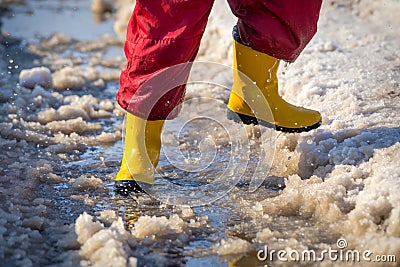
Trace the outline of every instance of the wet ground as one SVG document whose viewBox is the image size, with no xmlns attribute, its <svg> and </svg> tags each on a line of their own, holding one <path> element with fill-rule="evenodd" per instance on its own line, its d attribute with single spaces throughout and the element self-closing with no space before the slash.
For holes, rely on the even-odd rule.
<svg viewBox="0 0 400 267">
<path fill-rule="evenodd" d="M 373 118 L 378 128 L 369 130 L 373 125 L 359 123 L 375 106 L 366 105 L 367 111 L 358 111 L 350 102 L 342 114 L 335 114 L 332 106 L 327 107 L 325 124 L 337 121 L 317 132 L 301 135 L 283 134 L 236 125 L 225 117 L 225 105 L 231 80 L 229 74 L 209 68 L 207 73 L 222 86 L 190 85 L 184 111 L 177 119 L 166 124 L 163 137 L 163 151 L 157 173 L 155 198 L 145 195 L 124 197 L 114 194 L 112 186 L 122 155 L 123 142 L 122 138 L 124 113 L 114 102 L 119 73 L 125 62 L 123 56 L 123 42 L 114 32 L 115 10 L 109 13 L 90 12 L 91 1 L 43 1 L 13 1 L 2 5 L 2 57 L 0 80 L 2 109 L 0 135 L 3 154 L 1 165 L 1 202 L 0 237 L 2 266 L 106 266 L 125 266 L 112 263 L 112 259 L 136 257 L 138 266 L 265 266 L 267 262 L 257 261 L 256 253 L 266 245 L 275 249 L 312 249 L 319 252 L 329 247 L 336 248 L 338 238 L 343 237 L 353 242 L 352 248 L 361 248 L 355 240 L 363 240 L 365 232 L 354 233 L 348 228 L 358 224 L 348 215 L 357 205 L 357 196 L 366 186 L 362 180 L 374 176 L 374 150 L 384 149 L 376 155 L 378 163 L 394 155 L 400 134 L 397 122 Z M 337 99 L 332 89 L 346 87 L 348 83 L 329 81 L 329 71 L 334 72 L 339 63 L 322 59 L 335 52 L 339 61 L 348 47 L 339 48 L 324 35 L 310 49 L 294 71 L 283 79 L 289 88 L 298 86 L 290 78 L 313 79 L 313 74 L 301 73 L 301 64 L 306 65 L 311 53 L 317 51 L 319 59 L 311 59 L 313 72 L 328 72 L 324 80 L 308 84 L 304 94 L 311 98 Z M 104 231 L 113 231 L 112 223 L 116 218 L 101 215 L 105 210 L 123 218 L 124 228 L 133 231 L 133 236 L 116 235 L 117 245 L 102 240 L 82 242 L 82 235 L 75 227 L 92 228 L 91 222 L 82 223 L 77 220 L 85 212 L 102 222 Z M 45 65 L 53 74 L 54 86 L 46 89 L 37 88 L 27 89 L 18 84 L 20 70 Z M 398 79 L 387 74 L 388 84 L 381 86 L 388 92 L 384 117 L 399 109 L 393 98 L 398 98 Z M 397 76 L 398 58 L 389 56 L 397 39 L 390 36 L 378 47 L 386 47 L 389 55 L 384 55 Z M 199 56 L 203 60 L 215 60 L 212 53 L 207 57 L 211 42 L 205 40 Z M 393 238 L 396 245 L 399 234 L 395 228 L 384 233 L 377 232 L 377 236 Z M 382 216 L 381 228 L 397 220 L 391 217 L 390 207 Z M 106 248 L 111 260 L 85 251 L 89 247 L 94 251 Z M 353 42 L 354 47 L 368 46 L 372 41 L 363 36 Z M 193 198 L 200 199 L 204 205 L 190 208 L 170 203 L 188 205 Z M 205 38 L 219 33 L 216 29 L 217 13 Z M 261 186 L 256 192 L 249 192 L 255 173 Z M 352 5 L 331 3 L 330 8 L 345 11 Z M 303 262 L 304 266 L 329 265 L 333 262 Z M 346 112 L 354 114 L 354 125 L 342 118 Z M 361 94 L 350 94 L 347 99 L 369 98 Z M 151 231 L 146 235 L 137 227 L 147 225 Z M 400 252 L 395 245 L 382 253 Z M 269 260 L 268 267 L 287 263 Z M 322 27 L 334 20 L 330 16 L 322 22 Z M 121 242 L 123 249 L 109 252 Z M 159 220 L 163 215 L 170 219 L 167 224 Z M 360 80 L 369 72 L 362 72 L 355 77 Z M 302 94 L 297 100 L 309 104 Z M 335 225 L 337 220 L 350 224 Z"/>
</svg>

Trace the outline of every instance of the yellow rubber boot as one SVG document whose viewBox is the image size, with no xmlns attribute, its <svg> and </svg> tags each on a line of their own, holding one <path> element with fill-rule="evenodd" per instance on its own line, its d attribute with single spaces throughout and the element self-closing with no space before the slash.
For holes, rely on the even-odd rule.
<svg viewBox="0 0 400 267">
<path fill-rule="evenodd" d="M 234 73 L 232 90 L 228 104 L 228 118 L 248 124 L 259 124 L 269 127 L 273 127 L 277 130 L 285 132 L 302 132 L 317 128 L 321 125 L 321 116 L 319 112 L 292 105 L 283 100 L 278 92 L 278 85 L 277 72 L 279 65 L 279 60 L 266 54 L 257 51 L 234 40 Z"/>
<path fill-rule="evenodd" d="M 129 113 L 128 112 L 126 118 L 124 152 L 120 169 L 115 179 L 115 188 L 118 193 L 127 193 L 131 191 L 142 192 L 139 186 L 135 181 L 138 181 L 150 184 L 154 184 L 154 168 L 157 166 L 159 158 L 161 146 L 161 133 L 164 122 L 163 120 L 151 121 L 144 120 Z"/>
</svg>

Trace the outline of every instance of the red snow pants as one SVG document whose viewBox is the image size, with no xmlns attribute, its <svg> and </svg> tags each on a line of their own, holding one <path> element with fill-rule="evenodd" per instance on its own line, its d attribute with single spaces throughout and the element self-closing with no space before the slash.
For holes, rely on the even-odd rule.
<svg viewBox="0 0 400 267">
<path fill-rule="evenodd" d="M 214 0 L 136 0 L 136 4 L 127 29 L 126 42 L 124 47 L 127 63 L 120 76 L 120 88 L 117 94 L 117 101 L 122 108 L 135 115 L 150 120 L 160 120 L 173 117 L 170 113 L 183 101 L 185 90 L 185 85 L 179 85 L 164 94 L 154 104 L 151 100 L 157 92 L 157 86 L 141 86 L 157 74 L 170 67 L 182 63 L 193 62 L 197 54 L 200 43 Z M 293 62 L 309 42 L 316 32 L 322 0 L 228 0 L 232 12 L 239 19 L 237 24 L 242 42 L 255 50 L 289 62 Z M 187 77 L 190 70 L 190 66 L 180 71 L 181 77 Z M 158 80 L 171 79 L 170 74 Z"/>
</svg>

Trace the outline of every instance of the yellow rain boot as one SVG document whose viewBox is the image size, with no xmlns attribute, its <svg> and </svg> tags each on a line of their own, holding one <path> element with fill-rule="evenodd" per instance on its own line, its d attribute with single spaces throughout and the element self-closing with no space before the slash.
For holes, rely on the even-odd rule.
<svg viewBox="0 0 400 267">
<path fill-rule="evenodd" d="M 137 181 L 153 184 L 154 182 L 154 168 L 157 166 L 159 158 L 161 145 L 161 133 L 164 122 L 163 120 L 151 121 L 144 120 L 129 113 L 127 113 L 126 120 L 126 126 L 124 146 L 124 152 L 120 169 L 116 177 L 114 186 L 117 193 L 124 195 L 128 194 L 130 192 L 144 192 L 136 182 Z"/>
<path fill-rule="evenodd" d="M 321 125 L 321 116 L 319 112 L 292 105 L 283 100 L 278 92 L 278 87 L 277 72 L 279 64 L 279 60 L 266 54 L 256 51 L 251 48 L 240 43 L 237 36 L 234 36 L 234 67 L 234 73 L 232 90 L 228 104 L 228 118 L 240 122 L 257 125 L 259 123 L 267 127 L 272 127 L 279 131 L 288 132 L 302 132 L 314 129 Z"/>
</svg>

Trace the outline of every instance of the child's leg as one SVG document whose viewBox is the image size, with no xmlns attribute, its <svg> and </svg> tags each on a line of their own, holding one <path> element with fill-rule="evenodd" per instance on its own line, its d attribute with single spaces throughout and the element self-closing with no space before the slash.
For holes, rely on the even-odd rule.
<svg viewBox="0 0 400 267">
<path fill-rule="evenodd" d="M 126 194 L 130 191 L 141 191 L 140 187 L 137 185 L 136 181 L 150 184 L 154 183 L 154 169 L 158 163 L 161 145 L 161 133 L 164 122 L 163 120 L 152 121 L 148 121 L 128 113 L 126 117 L 124 148 L 124 152 L 120 169 L 115 179 L 115 187 L 117 191 L 122 194 Z"/>
<path fill-rule="evenodd" d="M 137 0 L 135 8 L 127 29 L 127 39 L 125 45 L 125 52 L 127 59 L 127 63 L 121 74 L 119 91 L 117 95 L 117 100 L 121 107 L 130 111 L 133 115 L 140 115 L 148 111 L 141 111 L 148 109 L 148 99 L 153 97 L 153 91 L 145 92 L 139 101 L 132 105 L 132 98 L 141 85 L 161 70 L 182 63 L 193 61 L 197 54 L 200 43 L 214 0 Z M 163 120 L 183 100 L 185 87 L 181 86 L 172 90 L 153 107 L 149 117 L 143 119 L 156 120 Z"/>
<path fill-rule="evenodd" d="M 317 31 L 317 23 L 322 2 L 322 0 L 249 0 L 245 1 L 241 0 L 228 0 L 233 13 L 238 17 L 238 27 L 242 41 L 246 45 L 257 51 L 267 54 L 276 58 L 291 62 L 295 60 Z"/>
<path fill-rule="evenodd" d="M 150 89 L 140 87 L 162 70 L 183 63 L 193 61 L 196 56 L 212 5 L 214 0 L 137 0 L 135 8 L 127 29 L 127 39 L 125 45 L 125 52 L 127 59 L 127 63 L 121 74 L 119 91 L 117 95 L 117 100 L 121 107 L 128 110 L 123 160 L 115 182 L 115 187 L 117 192 L 124 194 L 130 191 L 138 191 L 142 190 L 134 180 L 153 184 L 153 169 L 157 164 L 160 151 L 160 136 L 164 121 L 172 110 L 183 100 L 185 89 L 184 85 L 177 87 L 165 95 L 153 106 L 149 106 L 153 99 L 158 99 L 159 95 L 164 93 L 162 86 L 174 77 L 169 76 L 163 77 L 158 76 L 160 87 L 152 85 Z M 182 78 L 189 74 L 190 68 L 180 68 L 176 74 Z"/>
<path fill-rule="evenodd" d="M 321 125 L 322 118 L 319 112 L 292 105 L 281 98 L 278 92 L 278 78 L 277 74 L 280 58 L 290 62 L 295 60 L 316 32 L 321 0 L 229 0 L 233 12 L 239 18 L 237 26 L 234 31 L 234 78 L 231 95 L 228 104 L 228 118 L 242 121 L 247 124 L 262 124 L 286 132 L 302 132 L 314 129 Z"/>
</svg>

